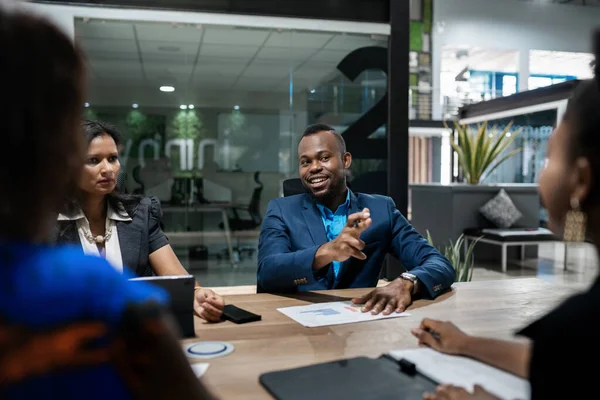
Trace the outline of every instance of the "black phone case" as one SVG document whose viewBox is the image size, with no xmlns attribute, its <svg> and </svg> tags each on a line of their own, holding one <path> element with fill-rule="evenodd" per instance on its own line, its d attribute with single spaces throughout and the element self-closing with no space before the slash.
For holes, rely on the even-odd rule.
<svg viewBox="0 0 600 400">
<path fill-rule="evenodd" d="M 225 305 L 223 312 L 223 319 L 231 321 L 235 323 L 240 324 L 257 321 L 261 320 L 262 316 L 250 312 L 240 308 L 233 305 Z"/>
</svg>

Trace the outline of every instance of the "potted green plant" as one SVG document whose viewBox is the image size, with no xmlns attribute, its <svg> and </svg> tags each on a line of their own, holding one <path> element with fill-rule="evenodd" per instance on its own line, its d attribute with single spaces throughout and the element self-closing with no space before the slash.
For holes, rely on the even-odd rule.
<svg viewBox="0 0 600 400">
<path fill-rule="evenodd" d="M 470 282 L 472 278 L 474 266 L 473 251 L 475 246 L 480 238 L 478 238 L 470 243 L 465 253 L 464 257 L 461 261 L 461 251 L 464 245 L 464 236 L 460 235 L 456 242 L 449 240 L 449 244 L 442 248 L 437 249 L 448 259 L 455 269 L 455 282 Z M 435 247 L 434 243 L 429 231 L 427 231 L 427 240 L 429 244 Z"/>
<path fill-rule="evenodd" d="M 511 198 L 518 198 L 520 208 L 530 210 L 538 209 L 540 200 L 536 184 L 498 182 L 486 184 L 485 180 L 503 163 L 521 151 L 516 141 L 521 132 L 511 123 L 504 128 L 490 127 L 486 121 L 478 125 L 473 124 L 466 126 L 455 122 L 454 136 L 457 142 L 452 145 L 457 155 L 455 159 L 461 168 L 464 181 L 450 184 L 410 184 L 411 224 L 416 230 L 423 233 L 427 230 L 444 245 L 451 239 L 453 247 L 458 241 L 464 243 L 461 236 L 467 229 L 480 228 L 481 217 L 479 209 L 503 189 Z M 490 252 L 480 245 L 475 251 L 481 259 L 492 260 L 497 258 L 495 252 Z M 534 225 L 540 219 L 537 214 L 529 213 L 523 216 L 522 223 Z M 460 243 L 457 248 L 461 248 Z"/>
<path fill-rule="evenodd" d="M 520 152 L 522 148 L 515 149 L 503 155 L 504 151 L 510 146 L 520 133 L 521 129 L 511 132 L 512 124 L 512 120 L 503 130 L 499 130 L 493 127 L 489 129 L 487 121 L 479 124 L 476 131 L 468 126 L 464 125 L 460 125 L 457 121 L 454 121 L 456 135 L 458 139 L 458 143 L 451 142 L 451 144 L 456 154 L 466 182 L 475 185 L 480 183 L 482 177 L 487 176 L 505 161 Z"/>
</svg>

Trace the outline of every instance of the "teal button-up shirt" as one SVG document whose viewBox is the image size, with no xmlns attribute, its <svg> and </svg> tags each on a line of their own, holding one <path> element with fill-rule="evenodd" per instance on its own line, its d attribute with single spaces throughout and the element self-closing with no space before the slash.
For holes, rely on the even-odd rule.
<svg viewBox="0 0 600 400">
<path fill-rule="evenodd" d="M 321 204 L 317 204 L 318 209 L 320 210 L 321 216 L 325 229 L 328 241 L 332 241 L 340 234 L 347 222 L 348 211 L 350 208 L 350 192 L 348 189 L 346 200 L 343 204 L 339 206 L 335 212 L 331 211 L 330 209 Z M 333 261 L 333 267 L 336 279 L 340 269 L 341 262 Z"/>
</svg>

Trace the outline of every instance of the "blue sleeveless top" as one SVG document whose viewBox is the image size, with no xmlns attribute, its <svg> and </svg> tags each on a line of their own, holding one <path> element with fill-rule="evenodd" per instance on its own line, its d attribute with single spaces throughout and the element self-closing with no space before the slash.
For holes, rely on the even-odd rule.
<svg viewBox="0 0 600 400">
<path fill-rule="evenodd" d="M 103 360 L 69 368 L 69 359 L 83 356 L 74 354 L 74 344 L 89 339 L 108 340 L 115 331 L 127 306 L 154 301 L 164 305 L 168 300 L 167 294 L 159 289 L 141 282 L 130 284 L 127 279 L 134 276 L 129 273 L 120 274 L 103 259 L 84 255 L 81 249 L 76 247 L 54 247 L 21 243 L 0 243 L 0 351 L 8 349 L 0 361 L 0 397 L 10 399 L 49 398 L 72 399 L 130 399 L 131 395 L 124 382 L 110 362 Z M 57 368 L 49 365 L 48 359 L 62 360 L 62 366 Z M 18 337 L 17 346 L 8 342 L 12 336 Z M 2 377 L 8 385 L 1 383 Z"/>
</svg>

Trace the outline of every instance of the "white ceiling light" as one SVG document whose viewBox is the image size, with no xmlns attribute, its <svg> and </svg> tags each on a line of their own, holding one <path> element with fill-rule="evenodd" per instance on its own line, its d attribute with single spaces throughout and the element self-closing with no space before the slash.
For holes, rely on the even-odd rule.
<svg viewBox="0 0 600 400">
<path fill-rule="evenodd" d="M 180 109 L 183 110 L 185 110 L 189 107 L 186 105 L 180 105 Z"/>
<path fill-rule="evenodd" d="M 84 102 L 84 107 L 86 107 L 86 108 L 90 106 L 90 104 L 86 102 L 85 104 Z"/>
<path fill-rule="evenodd" d="M 161 86 L 160 89 L 160 91 L 165 92 L 174 92 L 175 90 L 176 89 L 172 86 Z"/>
<path fill-rule="evenodd" d="M 311 89 L 310 92 L 312 94 L 316 93 L 316 89 Z"/>
<path fill-rule="evenodd" d="M 191 103 L 188 107 L 189 110 L 190 108 L 190 110 L 195 108 L 196 107 L 192 104 Z"/>
<path fill-rule="evenodd" d="M 136 103 L 135 103 L 131 105 L 133 106 L 132 107 L 135 109 L 136 109 L 140 106 Z"/>
<path fill-rule="evenodd" d="M 233 110 L 239 110 L 240 108 L 240 106 L 239 105 L 235 105 L 233 108 L 235 109 Z"/>
</svg>

